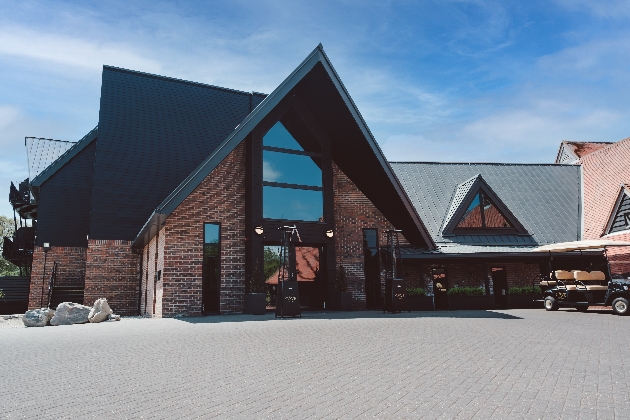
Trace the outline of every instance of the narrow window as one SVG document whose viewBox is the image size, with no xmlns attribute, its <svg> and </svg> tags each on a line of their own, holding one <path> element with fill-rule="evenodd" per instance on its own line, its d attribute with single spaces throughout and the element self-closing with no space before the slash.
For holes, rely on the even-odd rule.
<svg viewBox="0 0 630 420">
<path fill-rule="evenodd" d="M 202 313 L 219 313 L 220 270 L 220 225 L 213 223 L 205 223 L 203 237 L 204 237 L 203 254 L 202 287 Z"/>
<path fill-rule="evenodd" d="M 378 233 L 377 229 L 363 229 L 364 270 L 365 282 L 366 305 L 367 309 L 376 309 L 381 307 L 381 284 L 378 245 Z"/>
</svg>

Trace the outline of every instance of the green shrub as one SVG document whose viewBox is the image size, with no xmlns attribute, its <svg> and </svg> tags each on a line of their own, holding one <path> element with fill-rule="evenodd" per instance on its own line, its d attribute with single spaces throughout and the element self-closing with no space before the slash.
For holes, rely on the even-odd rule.
<svg viewBox="0 0 630 420">
<path fill-rule="evenodd" d="M 509 288 L 508 293 L 510 295 L 532 295 L 532 293 L 537 294 L 541 294 L 541 290 L 540 287 L 536 286 L 530 287 L 532 286 L 525 286 L 521 287 L 515 287 Z"/>
<path fill-rule="evenodd" d="M 481 296 L 485 294 L 485 289 L 478 287 L 455 287 L 457 288 L 452 288 L 448 290 L 448 296 Z"/>
<path fill-rule="evenodd" d="M 411 288 L 407 289 L 407 293 L 408 297 L 426 296 L 426 292 L 424 288 L 418 287 L 416 288 Z"/>
<path fill-rule="evenodd" d="M 4 298 L 5 297 L 4 293 L 2 289 L 0 289 L 0 298 Z"/>
</svg>

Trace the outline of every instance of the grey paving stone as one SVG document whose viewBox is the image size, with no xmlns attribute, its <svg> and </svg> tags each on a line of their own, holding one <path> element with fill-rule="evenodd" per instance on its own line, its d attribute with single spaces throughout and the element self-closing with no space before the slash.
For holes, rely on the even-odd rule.
<svg viewBox="0 0 630 420">
<path fill-rule="evenodd" d="M 320 418 L 588 418 L 601 419 L 630 417 L 630 377 L 625 354 L 630 346 L 629 319 L 596 312 L 582 314 L 574 311 L 511 310 L 420 313 L 388 315 L 377 312 L 305 313 L 303 319 L 277 320 L 272 315 L 258 316 L 237 315 L 174 319 L 127 319 L 120 322 L 59 327 L 21 328 L 12 320 L 0 327 L 0 418 Z M 32 392 L 43 384 L 43 392 Z"/>
</svg>

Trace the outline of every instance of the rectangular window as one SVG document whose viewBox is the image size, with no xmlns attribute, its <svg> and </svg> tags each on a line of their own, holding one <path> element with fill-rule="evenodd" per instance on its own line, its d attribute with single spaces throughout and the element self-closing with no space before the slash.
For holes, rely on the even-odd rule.
<svg viewBox="0 0 630 420">
<path fill-rule="evenodd" d="M 207 313 L 219 313 L 220 272 L 220 225 L 213 223 L 204 223 L 203 265 L 202 270 L 202 312 Z"/>
<path fill-rule="evenodd" d="M 367 309 L 376 309 L 381 307 L 381 284 L 378 245 L 378 233 L 377 229 L 363 229 L 364 272 L 365 280 L 366 305 Z"/>
<path fill-rule="evenodd" d="M 263 218 L 270 219 L 306 221 L 323 221 L 323 191 L 309 190 L 268 186 L 263 186 Z"/>
</svg>

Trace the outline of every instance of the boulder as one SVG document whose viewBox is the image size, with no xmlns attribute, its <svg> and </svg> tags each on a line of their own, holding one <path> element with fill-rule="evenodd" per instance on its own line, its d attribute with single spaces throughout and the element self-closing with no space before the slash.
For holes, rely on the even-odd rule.
<svg viewBox="0 0 630 420">
<path fill-rule="evenodd" d="M 108 321 L 120 321 L 121 319 L 121 315 L 114 314 L 110 314 L 108 317 Z"/>
<path fill-rule="evenodd" d="M 50 321 L 50 324 L 54 326 L 87 323 L 91 308 L 87 306 L 69 302 L 64 302 L 59 304 L 53 317 Z"/>
<path fill-rule="evenodd" d="M 46 326 L 54 315 L 55 311 L 51 309 L 47 308 L 42 308 L 40 309 L 32 310 L 28 311 L 24 314 L 22 318 L 23 322 L 26 327 L 42 327 Z"/>
<path fill-rule="evenodd" d="M 96 300 L 93 307 L 90 311 L 89 316 L 88 314 L 88 319 L 90 323 L 98 323 L 104 321 L 108 319 L 109 315 L 113 314 L 113 312 L 109 306 L 105 298 L 101 298 Z"/>
</svg>

